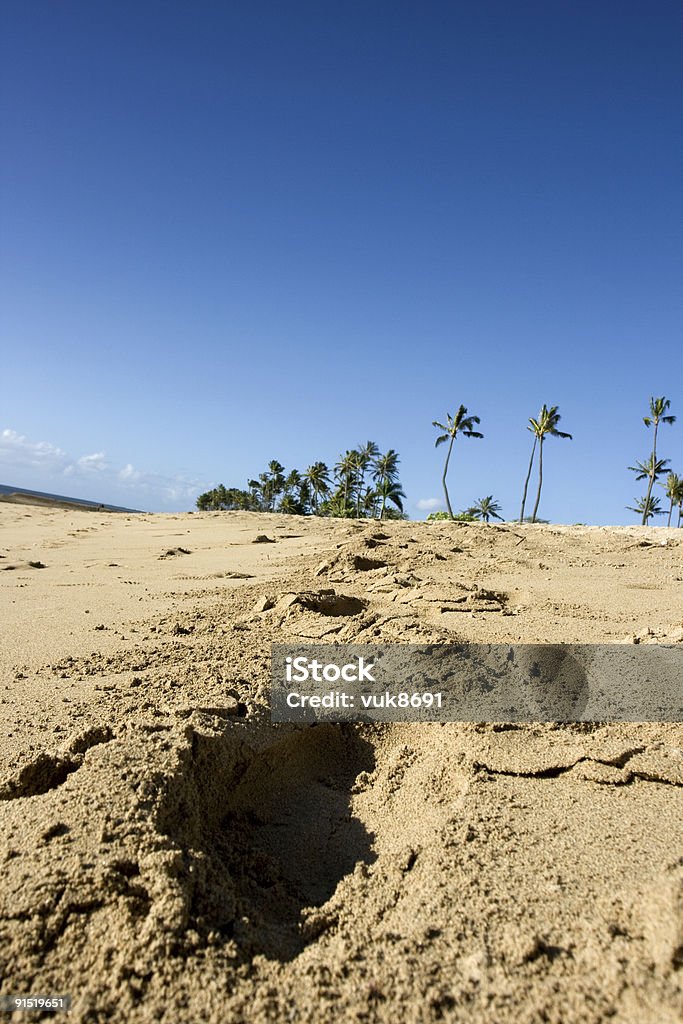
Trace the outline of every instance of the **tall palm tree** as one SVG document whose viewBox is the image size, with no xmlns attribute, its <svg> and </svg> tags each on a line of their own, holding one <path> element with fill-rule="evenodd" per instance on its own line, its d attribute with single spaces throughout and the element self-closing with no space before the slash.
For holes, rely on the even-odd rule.
<svg viewBox="0 0 683 1024">
<path fill-rule="evenodd" d="M 334 467 L 335 474 L 342 484 L 344 507 L 348 502 L 349 492 L 355 481 L 355 477 L 357 465 L 356 462 L 357 453 L 348 449 Z"/>
<path fill-rule="evenodd" d="M 454 418 L 447 412 L 447 419 L 445 424 L 438 421 L 433 421 L 433 426 L 444 432 L 435 440 L 435 447 L 449 440 L 449 444 L 442 477 L 442 483 L 449 515 L 454 520 L 447 487 L 447 473 L 454 441 L 459 434 L 471 438 L 483 438 L 483 434 L 473 429 L 475 424 L 480 424 L 480 417 L 473 415 L 468 415 L 468 409 L 461 404 Z"/>
<path fill-rule="evenodd" d="M 398 464 L 400 460 L 397 452 L 393 449 L 389 449 L 385 454 L 379 454 L 375 457 L 373 467 L 373 479 L 378 482 L 384 478 L 392 480 L 396 479 L 398 475 Z"/>
<path fill-rule="evenodd" d="M 558 424 L 561 418 L 558 406 L 548 407 L 544 403 L 537 419 L 530 418 L 527 429 L 533 433 L 534 439 L 531 457 L 525 482 L 519 521 L 523 523 L 528 486 L 530 480 L 536 448 L 538 447 L 539 459 L 539 474 L 537 495 L 531 519 L 532 524 L 536 521 L 540 501 L 543 479 L 543 446 L 546 436 L 550 436 L 568 439 L 572 439 L 572 435 L 558 429 Z"/>
<path fill-rule="evenodd" d="M 330 487 L 329 470 L 324 462 L 318 461 L 311 465 L 305 472 L 304 476 L 310 485 L 313 495 L 313 510 L 316 515 L 319 506 L 320 496 L 324 497 L 329 493 Z"/>
<path fill-rule="evenodd" d="M 301 475 L 297 469 L 292 469 L 285 479 L 283 487 L 285 494 L 290 494 L 295 491 L 299 490 L 302 482 L 302 478 Z"/>
<path fill-rule="evenodd" d="M 473 506 L 467 509 L 466 512 L 487 523 L 493 518 L 497 519 L 502 521 L 503 517 L 499 514 L 501 509 L 500 503 L 495 500 L 491 494 L 476 501 Z"/>
<path fill-rule="evenodd" d="M 257 480 L 253 479 L 248 479 L 248 485 L 249 491 L 252 497 L 254 505 L 258 510 L 262 510 L 264 501 L 261 483 Z"/>
<path fill-rule="evenodd" d="M 297 496 L 299 504 L 301 508 L 301 514 L 307 515 L 311 508 L 311 489 L 309 481 L 303 476 L 301 475 L 297 491 Z"/>
<path fill-rule="evenodd" d="M 538 438 L 534 430 L 534 439 L 527 474 L 525 480 L 522 498 L 519 520 L 521 524 L 524 520 L 524 515 L 529 483 L 532 472 L 538 439 Z M 536 422 L 530 418 L 529 423 Z M 527 429 L 532 430 L 530 425 Z"/>
<path fill-rule="evenodd" d="M 285 485 L 284 468 L 277 460 L 271 460 L 268 465 L 268 471 L 264 473 L 259 474 L 259 479 L 266 509 L 264 510 L 272 511 L 275 500 L 283 491 Z"/>
<path fill-rule="evenodd" d="M 262 500 L 262 511 L 270 511 L 273 498 L 271 481 L 268 472 L 263 472 L 259 474 L 258 481 L 259 488 Z"/>
<path fill-rule="evenodd" d="M 365 475 L 368 469 L 380 453 L 379 448 L 375 442 L 371 441 L 367 441 L 365 445 L 360 446 L 354 451 L 355 461 L 355 466 L 358 477 L 357 482 L 356 507 L 356 518 L 360 518 L 361 503 L 363 495 L 365 480 Z"/>
<path fill-rule="evenodd" d="M 384 519 L 387 501 L 392 502 L 401 513 L 403 509 L 402 499 L 406 496 L 398 481 L 385 475 L 377 484 L 376 493 L 377 497 L 381 499 L 381 503 L 379 515 L 380 520 Z"/>
<path fill-rule="evenodd" d="M 671 527 L 671 521 L 673 510 L 676 504 L 680 506 L 683 501 L 683 478 L 672 472 L 670 472 L 667 477 L 665 488 L 666 497 L 670 499 L 670 506 L 668 514 L 667 527 Z"/>
<path fill-rule="evenodd" d="M 650 415 L 643 418 L 643 422 L 647 428 L 654 427 L 651 463 L 653 470 L 657 462 L 656 452 L 658 428 L 660 423 L 670 425 L 675 422 L 676 417 L 667 413 L 671 403 L 663 396 L 655 398 L 651 396 L 649 404 L 650 408 Z M 648 487 L 646 495 L 646 507 L 651 497 L 656 475 L 651 471 L 648 481 Z M 645 510 L 643 513 L 642 526 L 648 522 Z"/>
<path fill-rule="evenodd" d="M 642 497 L 635 499 L 635 506 L 627 506 L 627 509 L 631 510 L 642 516 L 642 525 L 647 525 L 648 520 L 656 515 L 664 514 L 664 510 L 660 507 L 659 499 L 655 497 Z"/>
</svg>

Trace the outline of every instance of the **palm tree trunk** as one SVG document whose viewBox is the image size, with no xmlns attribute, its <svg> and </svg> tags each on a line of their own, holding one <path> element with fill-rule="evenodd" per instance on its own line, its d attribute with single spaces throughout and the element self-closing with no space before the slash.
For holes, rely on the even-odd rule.
<svg viewBox="0 0 683 1024">
<path fill-rule="evenodd" d="M 657 439 L 658 423 L 655 421 L 653 441 L 652 460 L 651 472 L 649 476 L 647 493 L 645 503 L 645 509 L 641 525 L 647 525 L 648 518 L 647 511 L 650 505 L 650 500 L 655 477 L 654 473 L 656 464 L 656 447 Z"/>
<path fill-rule="evenodd" d="M 667 527 L 670 527 L 671 523 L 672 514 L 674 506 L 674 500 L 672 496 L 671 500 L 670 507 L 668 515 Z"/>
<path fill-rule="evenodd" d="M 683 505 L 679 504 L 679 508 L 678 517 L 677 527 L 679 528 L 681 527 L 681 523 L 683 516 Z"/>
<path fill-rule="evenodd" d="M 522 523 L 524 518 L 524 512 L 530 478 L 531 476 L 537 441 L 537 437 L 534 437 L 530 462 L 524 486 L 519 522 Z"/>
<path fill-rule="evenodd" d="M 454 440 L 454 436 L 451 436 L 443 473 L 442 480 L 446 503 L 449 515 L 452 520 L 454 517 L 451 506 L 446 481 L 449 463 Z"/>
<path fill-rule="evenodd" d="M 386 501 L 386 497 L 384 494 L 382 497 L 382 501 L 380 515 L 380 520 L 383 520 L 383 518 L 385 511 Z"/>
<path fill-rule="evenodd" d="M 541 436 L 539 443 L 539 472 L 538 489 L 534 509 L 532 515 L 532 523 L 535 523 L 540 501 L 543 478 L 543 439 Z"/>
</svg>

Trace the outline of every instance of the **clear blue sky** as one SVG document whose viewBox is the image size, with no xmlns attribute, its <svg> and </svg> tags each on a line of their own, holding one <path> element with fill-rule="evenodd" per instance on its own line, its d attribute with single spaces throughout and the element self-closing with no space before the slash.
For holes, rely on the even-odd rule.
<svg viewBox="0 0 683 1024">
<path fill-rule="evenodd" d="M 300 468 L 369 439 L 399 449 L 409 514 L 420 517 L 417 501 L 440 497 L 441 458 L 430 422 L 463 403 L 481 417 L 485 441 L 457 441 L 450 484 L 455 507 L 493 492 L 508 517 L 516 514 L 531 441 L 524 425 L 543 403 L 558 404 L 574 442 L 549 441 L 541 515 L 559 522 L 635 522 L 624 506 L 642 491 L 625 467 L 648 454 L 651 437 L 641 423 L 650 394 L 667 394 L 680 421 L 662 430 L 661 451 L 683 473 L 683 244 L 683 8 L 678 1 L 524 2 L 241 2 L 20 1 L 3 3 L 1 32 L 1 327 L 0 482 L 159 510 L 191 508 L 195 492 L 219 482 L 241 486 L 271 458 Z"/>
</svg>

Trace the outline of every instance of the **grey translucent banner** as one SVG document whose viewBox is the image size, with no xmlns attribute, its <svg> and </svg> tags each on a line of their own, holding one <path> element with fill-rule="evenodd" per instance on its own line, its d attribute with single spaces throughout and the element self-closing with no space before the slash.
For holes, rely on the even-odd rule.
<svg viewBox="0 0 683 1024">
<path fill-rule="evenodd" d="M 273 722 L 346 722 L 470 721 L 483 722 L 600 721 L 683 721 L 683 645 L 616 645 L 562 644 L 529 645 L 485 644 L 427 645 L 272 645 L 271 713 Z"/>
</svg>

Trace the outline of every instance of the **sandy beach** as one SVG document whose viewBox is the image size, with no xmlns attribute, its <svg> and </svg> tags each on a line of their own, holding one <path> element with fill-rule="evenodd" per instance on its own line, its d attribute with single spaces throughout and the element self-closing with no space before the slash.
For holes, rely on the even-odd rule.
<svg viewBox="0 0 683 1024">
<path fill-rule="evenodd" d="M 3 994 L 69 994 L 72 1022 L 374 1021 L 545 1024 L 677 1024 L 683 1014 L 683 727 L 678 724 L 526 724 L 271 725 L 268 704 L 270 650 L 272 642 L 485 642 L 683 643 L 683 531 L 637 527 L 606 528 L 328 520 L 252 513 L 116 514 L 0 504 L 0 599 L 2 603 L 0 773 L 0 972 Z M 326 588 L 360 601 L 354 614 L 321 615 L 308 597 Z"/>
</svg>

